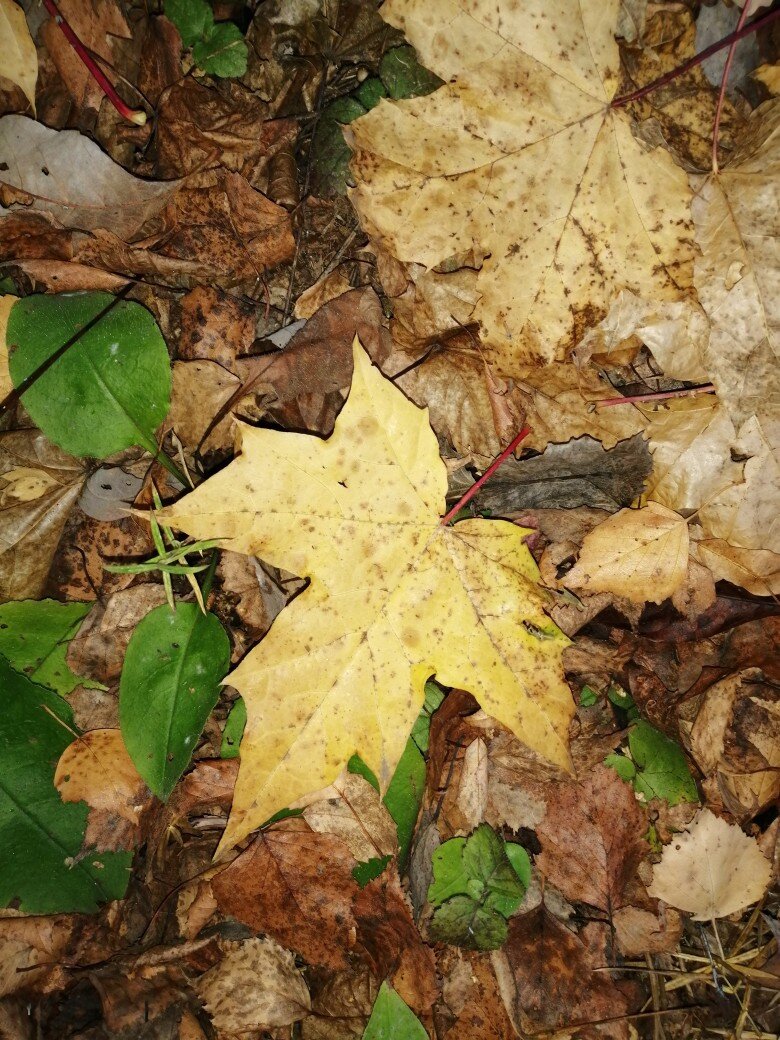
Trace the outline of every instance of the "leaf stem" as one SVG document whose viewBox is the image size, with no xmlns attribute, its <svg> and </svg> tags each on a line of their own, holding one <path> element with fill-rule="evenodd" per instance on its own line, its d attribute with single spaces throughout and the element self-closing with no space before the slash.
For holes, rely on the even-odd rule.
<svg viewBox="0 0 780 1040">
<path fill-rule="evenodd" d="M 719 131 L 729 76 L 738 41 L 736 39 L 730 46 L 726 57 L 717 102 L 712 135 L 712 170 L 713 174 L 718 174 L 718 149 Z M 750 0 L 745 0 L 745 4 L 740 16 L 736 28 L 737 32 L 743 28 L 752 5 Z"/>
<path fill-rule="evenodd" d="M 513 452 L 521 442 L 531 431 L 531 427 L 525 426 L 495 460 L 475 483 L 464 494 L 440 521 L 440 526 L 447 526 L 457 514 L 476 494 L 483 485 Z"/>
<path fill-rule="evenodd" d="M 730 34 L 706 48 L 684 63 L 645 86 L 636 90 L 629 94 L 613 99 L 610 104 L 611 108 L 621 107 L 639 99 L 679 77 L 725 47 L 731 46 L 741 39 L 750 34 L 766 27 L 780 17 L 780 7 L 746 26 L 743 25 Z"/>
<path fill-rule="evenodd" d="M 44 6 L 95 80 L 111 103 L 123 118 L 139 126 L 144 126 L 147 121 L 147 113 L 141 109 L 131 109 L 118 94 L 115 88 L 94 60 L 89 52 L 58 8 L 54 0 L 43 0 Z"/>
<path fill-rule="evenodd" d="M 701 386 L 661 392 L 630 396 L 621 396 L 595 402 L 597 408 L 614 406 L 623 404 L 648 402 L 652 403 L 669 399 L 717 392 L 714 384 L 706 384 Z"/>
</svg>

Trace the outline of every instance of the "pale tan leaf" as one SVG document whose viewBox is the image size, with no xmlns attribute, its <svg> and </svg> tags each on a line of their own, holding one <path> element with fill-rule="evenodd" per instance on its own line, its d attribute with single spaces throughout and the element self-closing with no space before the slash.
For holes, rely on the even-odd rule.
<svg viewBox="0 0 780 1040">
<path fill-rule="evenodd" d="M 755 413 L 777 415 L 780 408 L 780 231 L 780 100 L 771 100 L 754 111 L 743 138 L 727 169 L 697 180 L 692 209 L 700 251 L 695 261 L 695 283 L 699 298 L 713 326 L 703 362 L 736 427 Z"/>
<path fill-rule="evenodd" d="M 687 524 L 680 515 L 654 502 L 639 510 L 625 509 L 604 521 L 585 538 L 577 563 L 562 579 L 567 586 L 589 592 L 610 592 L 638 603 L 649 601 L 659 603 L 674 593 L 686 580 L 689 538 Z"/>
<path fill-rule="evenodd" d="M 18 298 L 8 293 L 7 295 L 0 297 L 0 399 L 5 398 L 13 389 L 13 384 L 10 376 L 7 337 L 6 333 L 8 320 L 11 309 Z"/>
<path fill-rule="evenodd" d="M 702 809 L 683 834 L 678 835 L 664 848 L 661 861 L 653 867 L 653 883 L 648 888 L 649 894 L 693 915 L 693 920 L 708 920 L 724 916 L 743 909 L 761 898 L 770 879 L 771 869 L 769 862 L 762 854 L 755 839 L 748 837 L 738 826 L 729 824 L 706 809 Z"/>
<path fill-rule="evenodd" d="M 7 79 L 20 87 L 29 101 L 35 114 L 35 93 L 38 71 L 37 51 L 28 29 L 24 11 L 14 0 L 0 0 L 0 38 L 3 42 L 2 57 L 0 57 L 0 77 Z"/>
<path fill-rule="evenodd" d="M 623 287 L 652 299 L 676 300 L 690 283 L 692 256 L 687 178 L 664 149 L 647 150 L 632 136 L 630 119 L 622 109 L 609 109 L 618 79 L 617 29 L 620 0 L 585 0 L 574 7 L 565 0 L 498 6 L 490 0 L 434 0 L 423 7 L 414 0 L 388 0 L 381 15 L 404 32 L 423 64 L 447 81 L 432 95 L 394 104 L 384 102 L 345 130 L 353 148 L 354 202 L 370 235 L 399 260 L 433 267 L 470 249 L 486 258 L 476 278 L 481 297 L 473 316 L 482 324 L 485 343 L 501 371 L 514 375 L 519 364 L 561 359 L 586 327 L 605 314 L 616 291 Z"/>
<path fill-rule="evenodd" d="M 736 547 L 721 539 L 704 539 L 692 544 L 692 550 L 698 560 L 711 570 L 716 579 L 722 579 L 743 587 L 759 597 L 780 594 L 780 554 L 760 549 L 753 550 Z"/>
<path fill-rule="evenodd" d="M 397 846 L 397 835 L 395 825 L 387 810 L 382 803 L 378 793 L 363 777 L 344 771 L 331 786 L 313 796 L 304 799 L 294 807 L 299 809 L 305 805 L 303 816 L 313 831 L 333 836 L 343 842 L 357 861 L 364 861 L 394 854 Z"/>
<path fill-rule="evenodd" d="M 254 1034 L 263 1028 L 288 1026 L 306 1017 L 311 1005 L 308 989 L 299 970 L 295 966 L 293 954 L 269 937 L 224 943 L 225 954 L 222 960 L 198 979 L 196 988 L 217 1030 L 235 1036 Z"/>
</svg>

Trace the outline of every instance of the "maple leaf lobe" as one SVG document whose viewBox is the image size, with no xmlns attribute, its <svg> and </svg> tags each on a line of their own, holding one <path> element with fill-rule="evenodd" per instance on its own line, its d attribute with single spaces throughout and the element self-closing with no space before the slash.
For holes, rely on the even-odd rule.
<svg viewBox="0 0 780 1040">
<path fill-rule="evenodd" d="M 449 528 L 439 523 L 445 507 L 446 473 L 426 411 L 415 406 L 375 368 L 356 339 L 352 388 L 329 440 L 311 436 L 241 427 L 241 456 L 162 515 L 165 521 L 197 537 L 225 537 L 225 548 L 260 556 L 271 564 L 310 578 L 309 587 L 280 613 L 269 632 L 226 680 L 243 694 L 248 714 L 233 810 L 221 848 L 229 847 L 281 808 L 331 783 L 356 751 L 387 787 L 424 699 L 424 683 L 434 673 L 443 684 L 471 690 L 485 710 L 558 765 L 569 767 L 567 733 L 574 702 L 562 676 L 561 653 L 567 641 L 544 613 L 537 569 L 522 539 L 527 532 L 504 520 L 468 520 Z"/>
</svg>

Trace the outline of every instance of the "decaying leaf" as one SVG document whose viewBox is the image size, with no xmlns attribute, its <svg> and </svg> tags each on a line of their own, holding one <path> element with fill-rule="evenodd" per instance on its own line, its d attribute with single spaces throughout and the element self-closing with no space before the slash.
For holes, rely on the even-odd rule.
<svg viewBox="0 0 780 1040">
<path fill-rule="evenodd" d="M 637 603 L 649 601 L 659 603 L 673 594 L 686 578 L 688 558 L 688 526 L 683 518 L 667 508 L 651 502 L 647 507 L 637 510 L 625 509 L 606 520 L 585 537 L 577 564 L 562 579 L 567 586 L 589 592 L 611 592 Z"/>
<path fill-rule="evenodd" d="M 4 42 L 3 56 L 0 62 L 0 76 L 21 87 L 35 113 L 35 90 L 38 71 L 38 62 L 36 48 L 29 31 L 23 9 L 13 0 L 0 0 L 0 35 Z"/>
<path fill-rule="evenodd" d="M 664 849 L 661 861 L 654 866 L 652 883 L 648 889 L 649 894 L 693 915 L 693 920 L 708 920 L 724 916 L 743 909 L 761 898 L 770 880 L 771 865 L 761 852 L 755 839 L 747 836 L 740 828 L 716 816 L 708 809 L 702 809 L 684 833 L 676 836 Z"/>
<path fill-rule="evenodd" d="M 648 848 L 643 836 L 647 828 L 646 815 L 630 788 L 605 766 L 598 766 L 580 784 L 566 783 L 559 785 L 549 800 L 545 817 L 536 829 L 543 851 L 535 859 L 543 874 L 571 900 L 579 900 L 611 913 L 625 905 L 624 891 Z"/>
<path fill-rule="evenodd" d="M 302 975 L 295 965 L 293 954 L 277 944 L 273 939 L 266 937 L 225 943 L 225 952 L 220 962 L 200 977 L 196 987 L 215 1028 L 222 1033 L 240 1035 L 269 1027 L 288 1026 L 306 1017 L 310 1008 L 310 997 Z"/>
<path fill-rule="evenodd" d="M 89 731 L 71 742 L 61 755 L 54 776 L 54 784 L 64 802 L 86 802 L 90 809 L 85 836 L 86 845 L 95 847 L 98 852 L 132 848 L 142 809 L 149 799 L 149 794 L 126 749 L 118 728 Z"/>
<path fill-rule="evenodd" d="M 699 298 L 713 325 L 703 362 L 719 395 L 737 427 L 755 413 L 777 417 L 780 406 L 780 295 L 777 284 L 779 223 L 777 186 L 780 169 L 780 102 L 773 100 L 758 108 L 747 125 L 740 145 L 726 168 L 699 181 L 692 205 L 699 251 L 695 265 L 695 282 Z"/>
<path fill-rule="evenodd" d="M 404 31 L 424 65 L 448 81 L 432 95 L 394 105 L 384 102 L 348 127 L 348 139 L 355 151 L 353 200 L 369 233 L 396 258 L 432 267 L 473 248 L 486 256 L 476 281 L 482 296 L 475 312 L 494 360 L 505 373 L 513 374 L 519 364 L 562 357 L 584 328 L 605 313 L 617 288 L 659 299 L 676 299 L 691 282 L 692 259 L 688 188 L 685 176 L 664 149 L 646 150 L 632 135 L 629 116 L 608 106 L 618 84 L 618 50 L 615 38 L 620 0 L 583 2 L 574 8 L 563 0 L 534 8 L 441 0 L 422 8 L 412 0 L 390 0 L 382 9 L 383 18 Z"/>
<path fill-rule="evenodd" d="M 357 750 L 386 789 L 423 701 L 425 681 L 435 672 L 442 684 L 471 689 L 485 709 L 553 763 L 568 766 L 567 726 L 574 705 L 560 673 L 560 656 L 566 640 L 543 613 L 533 561 L 522 541 L 523 530 L 502 521 L 464 521 L 452 528 L 440 526 L 447 476 L 426 417 L 375 370 L 356 339 L 352 390 L 329 441 L 321 442 L 306 436 L 243 427 L 243 456 L 162 515 L 165 521 L 197 537 L 221 537 L 228 549 L 261 556 L 275 566 L 313 578 L 308 588 L 278 617 L 269 634 L 228 679 L 247 702 L 248 721 L 241 748 L 241 766 L 231 818 L 220 848 L 226 849 L 287 804 L 331 783 Z"/>
</svg>

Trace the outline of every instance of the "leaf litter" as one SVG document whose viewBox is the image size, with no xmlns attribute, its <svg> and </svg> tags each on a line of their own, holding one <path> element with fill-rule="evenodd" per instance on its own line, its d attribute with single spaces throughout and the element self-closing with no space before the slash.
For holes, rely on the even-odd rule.
<svg viewBox="0 0 780 1040">
<path fill-rule="evenodd" d="M 8 709 L 0 727 L 6 908 L 0 916 L 0 1023 L 11 1035 L 148 1037 L 503 1037 L 557 1030 L 584 1036 L 766 1036 L 777 1034 L 777 593 L 776 132 L 771 11 L 753 11 L 763 70 L 733 79 L 724 100 L 693 59 L 708 14 L 669 4 L 516 5 L 371 3 L 94 5 L 63 0 L 58 9 L 109 76 L 106 97 L 52 16 L 9 1 L 0 6 L 17 45 L 4 58 L 0 118 L 0 388 L 0 655 Z M 82 335 L 91 299 L 129 298 Z M 74 342 L 40 313 L 78 307 Z M 474 482 L 526 426 L 531 432 L 485 484 Z M 143 318 L 143 344 L 115 318 Z M 40 373 L 40 360 L 64 346 L 64 357 Z"/>
</svg>

